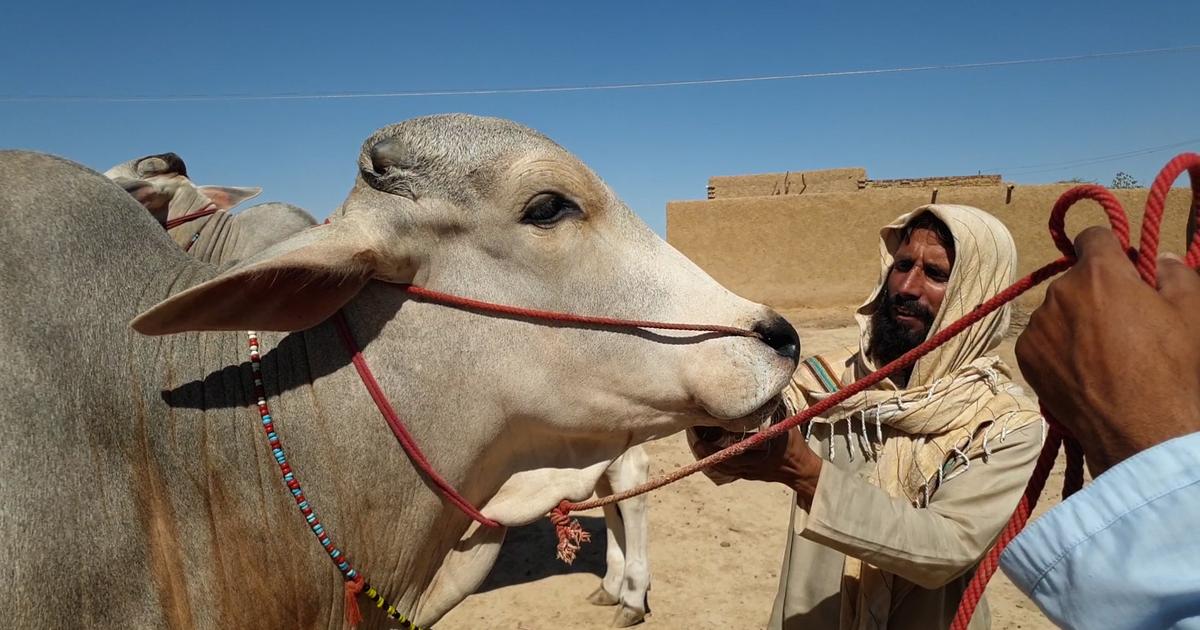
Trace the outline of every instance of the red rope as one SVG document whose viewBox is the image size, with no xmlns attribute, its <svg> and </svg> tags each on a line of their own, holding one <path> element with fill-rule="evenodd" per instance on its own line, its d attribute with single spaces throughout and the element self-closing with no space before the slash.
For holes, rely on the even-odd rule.
<svg viewBox="0 0 1200 630">
<path fill-rule="evenodd" d="M 1200 210 L 1200 154 L 1184 153 L 1174 158 L 1160 171 L 1150 190 L 1145 207 L 1139 250 L 1135 256 L 1135 264 L 1143 280 L 1152 286 L 1156 286 L 1158 245 L 1167 192 L 1174 181 L 1186 170 L 1189 174 L 1193 195 L 1190 211 L 1195 218 Z M 951 626 L 951 630 L 967 630 L 972 615 L 998 565 L 1002 552 L 1023 527 L 1036 503 L 1048 476 L 1058 449 L 1057 443 L 1051 448 L 1052 439 L 1048 439 L 1025 494 L 998 541 L 986 555 L 966 588 L 959 608 Z M 1067 467 L 1064 483 L 1064 498 L 1082 487 L 1083 450 L 1071 439 L 1066 439 Z M 1193 269 L 1200 267 L 1200 230 L 1191 241 L 1185 262 Z M 1128 250 L 1128 228 L 1127 221 L 1123 238 L 1114 222 L 1113 228 L 1124 247 Z M 1045 414 L 1054 434 L 1055 427 L 1052 417 Z M 1055 220 L 1052 215 L 1051 224 L 1053 233 Z M 1049 458 L 1044 466 L 1042 460 Z M 1061 244 L 1056 235 L 1056 243 Z"/>
<path fill-rule="evenodd" d="M 394 435 L 417 468 L 422 471 L 439 490 L 444 497 L 470 518 L 486 526 L 499 527 L 499 523 L 483 515 L 447 481 L 439 475 L 407 430 L 375 379 L 352 335 L 343 314 L 339 311 L 333 318 L 333 322 L 349 353 L 360 377 Z M 669 323 L 640 320 L 627 320 L 531 309 L 485 302 L 407 284 L 399 285 L 402 290 L 416 298 L 455 307 L 539 320 L 623 328 L 680 330 L 710 332 L 740 336 L 760 336 L 753 331 L 728 326 Z M 589 536 L 575 521 L 556 523 L 559 540 L 558 557 L 570 564 L 580 544 L 589 540 Z"/>
<path fill-rule="evenodd" d="M 1143 279 L 1153 285 L 1156 279 L 1158 239 L 1166 197 L 1172 183 L 1185 169 L 1190 173 L 1193 192 L 1193 216 L 1200 211 L 1200 155 L 1189 153 L 1178 156 L 1165 167 L 1155 181 L 1146 204 L 1140 252 L 1130 250 L 1128 218 L 1120 203 L 1105 187 L 1093 185 L 1077 186 L 1067 191 L 1054 203 L 1049 222 L 1051 236 L 1063 257 L 1033 271 L 904 355 L 807 409 L 714 454 L 624 492 L 581 502 L 562 501 L 549 515 L 559 537 L 558 556 L 569 563 L 588 535 L 570 516 L 570 512 L 603 506 L 646 493 L 736 456 L 760 444 L 777 437 L 912 364 L 970 326 L 1037 285 L 1070 267 L 1076 261 L 1073 244 L 1065 231 L 1065 214 L 1075 202 L 1088 198 L 1100 203 L 1121 246 L 1130 252 Z M 964 630 L 988 582 L 997 567 L 1000 553 L 1024 526 L 1047 479 L 1063 438 L 1052 418 L 1043 412 L 1052 427 L 1028 485 L 1011 519 L 980 564 L 967 589 L 952 628 Z M 702 331 L 741 336 L 760 336 L 752 331 L 728 326 L 682 324 L 588 316 L 495 304 L 444 293 L 412 285 L 401 285 L 402 290 L 415 297 L 449 306 L 538 320 L 626 328 Z M 360 376 L 384 418 L 409 457 L 452 504 L 483 525 L 495 527 L 500 524 L 484 516 L 438 474 L 407 431 L 371 373 L 340 311 L 333 320 Z M 1082 450 L 1075 445 L 1067 446 L 1069 462 L 1064 494 L 1068 494 L 1082 485 Z M 1200 230 L 1190 245 L 1186 261 L 1193 268 L 1200 266 Z"/>
<path fill-rule="evenodd" d="M 333 322 L 361 379 L 392 432 L 416 467 L 426 475 L 444 497 L 470 518 L 488 527 L 500 527 L 498 522 L 485 516 L 439 474 L 417 444 L 379 386 L 354 339 L 343 314 L 339 311 L 333 316 Z M 654 329 L 710 332 L 737 336 L 760 337 L 759 333 L 736 327 L 713 325 L 671 323 L 580 315 L 497 304 L 449 294 L 409 284 L 397 285 L 407 293 L 416 298 L 449 306 L 538 320 L 622 328 Z M 590 536 L 577 522 L 566 519 L 555 523 L 559 540 L 558 557 L 570 565 L 581 544 L 590 540 Z M 196 213 L 179 219 L 198 218 L 203 215 Z"/>
<path fill-rule="evenodd" d="M 903 355 L 880 369 L 867 375 L 799 413 L 789 417 L 750 437 L 693 463 L 621 493 L 576 503 L 564 501 L 554 511 L 563 515 L 573 511 L 590 509 L 630 498 L 663 486 L 727 460 L 781 435 L 910 365 L 971 325 L 1046 279 L 1068 268 L 1074 260 L 1064 257 L 1032 273 L 977 307 L 970 313 Z"/>
<path fill-rule="evenodd" d="M 165 229 L 168 230 L 191 221 L 211 215 L 219 211 L 219 208 L 214 204 L 210 204 L 203 209 L 172 219 L 167 220 L 165 224 Z"/>
<path fill-rule="evenodd" d="M 440 292 L 414 285 L 406 284 L 400 286 L 402 290 L 417 298 L 450 306 L 544 321 L 592 325 L 616 328 L 628 328 L 712 332 L 735 336 L 760 337 L 759 333 L 737 327 L 714 325 L 670 323 L 640 320 L 628 320 L 615 318 L 580 315 L 490 303 Z"/>
<path fill-rule="evenodd" d="M 1029 482 L 1012 516 L 998 537 L 993 549 L 1003 550 L 1023 529 L 1037 503 L 1055 461 L 1063 437 L 1054 424 L 1050 424 L 1049 431 Z M 962 601 L 950 628 L 954 630 L 966 630 L 970 619 L 990 579 L 998 568 L 1000 552 L 985 554 L 964 593 Z"/>
<path fill-rule="evenodd" d="M 1070 267 L 1074 262 L 1074 247 L 1065 230 L 1065 214 L 1072 204 L 1081 199 L 1094 199 L 1105 211 L 1113 230 L 1124 248 L 1128 249 L 1129 237 L 1128 221 L 1118 200 L 1102 186 L 1085 185 L 1075 187 L 1065 192 L 1052 209 L 1049 226 L 1052 238 L 1064 256 L 1022 278 L 924 342 L 888 364 L 802 411 L 750 437 L 689 465 L 621 493 L 577 503 L 563 501 L 554 511 L 564 516 L 572 511 L 591 509 L 630 498 L 665 485 L 741 454 L 755 446 L 779 436 L 910 365 L 981 319 L 1035 286 Z"/>
<path fill-rule="evenodd" d="M 394 435 L 417 468 L 422 471 L 447 499 L 470 518 L 488 527 L 500 527 L 499 523 L 485 516 L 463 497 L 446 481 L 438 473 L 422 452 L 387 399 L 366 363 L 340 310 L 333 316 L 333 323 L 352 357 L 353 363 L 360 377 Z"/>
</svg>

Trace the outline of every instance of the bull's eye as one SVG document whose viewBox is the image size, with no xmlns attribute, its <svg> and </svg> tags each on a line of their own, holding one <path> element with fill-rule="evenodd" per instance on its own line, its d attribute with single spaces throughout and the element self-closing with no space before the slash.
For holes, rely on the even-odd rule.
<svg viewBox="0 0 1200 630">
<path fill-rule="evenodd" d="M 582 215 L 582 210 L 573 202 L 559 194 L 553 193 L 539 193 L 526 204 L 522 215 L 521 222 L 543 228 L 550 228 L 566 218 Z"/>
</svg>

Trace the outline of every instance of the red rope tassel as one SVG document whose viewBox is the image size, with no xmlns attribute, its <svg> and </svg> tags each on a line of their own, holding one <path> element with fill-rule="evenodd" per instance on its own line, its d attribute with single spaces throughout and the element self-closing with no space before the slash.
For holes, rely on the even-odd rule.
<svg viewBox="0 0 1200 630">
<path fill-rule="evenodd" d="M 363 617 L 358 602 L 358 596 L 362 591 L 364 583 L 364 579 L 360 573 L 355 578 L 344 581 L 344 606 L 346 619 L 351 627 L 355 627 L 363 621 Z"/>
<path fill-rule="evenodd" d="M 558 540 L 556 557 L 568 565 L 572 564 L 578 551 L 582 544 L 590 541 L 590 533 L 583 529 L 578 520 L 569 517 L 569 502 L 564 501 L 552 511 L 549 517 L 555 527 Z"/>
</svg>

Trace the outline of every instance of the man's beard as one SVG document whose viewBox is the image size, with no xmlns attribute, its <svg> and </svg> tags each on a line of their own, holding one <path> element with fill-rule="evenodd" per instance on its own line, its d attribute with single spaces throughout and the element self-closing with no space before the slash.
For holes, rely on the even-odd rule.
<svg viewBox="0 0 1200 630">
<path fill-rule="evenodd" d="M 925 341 L 933 321 L 935 314 L 914 299 L 907 299 L 902 296 L 888 296 L 886 288 L 880 294 L 870 324 L 870 341 L 868 353 L 878 366 L 886 365 Z M 919 330 L 912 330 L 897 320 L 894 313 L 898 307 L 904 315 L 919 318 L 925 326 Z"/>
</svg>

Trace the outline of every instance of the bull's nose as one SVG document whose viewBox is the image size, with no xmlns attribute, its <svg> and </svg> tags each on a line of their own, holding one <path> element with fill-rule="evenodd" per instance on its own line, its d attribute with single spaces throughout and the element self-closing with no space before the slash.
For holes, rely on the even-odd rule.
<svg viewBox="0 0 1200 630">
<path fill-rule="evenodd" d="M 770 319 L 757 321 L 751 329 L 760 335 L 763 342 L 774 349 L 776 353 L 793 361 L 798 361 L 800 350 L 800 341 L 797 333 L 790 323 L 781 316 L 777 315 Z"/>
</svg>

